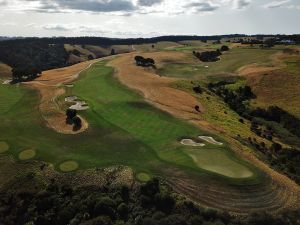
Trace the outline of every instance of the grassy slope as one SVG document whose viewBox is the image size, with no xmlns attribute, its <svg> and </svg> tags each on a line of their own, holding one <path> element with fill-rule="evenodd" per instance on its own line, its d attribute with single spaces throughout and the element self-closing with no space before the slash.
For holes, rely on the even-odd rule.
<svg viewBox="0 0 300 225">
<path fill-rule="evenodd" d="M 87 71 L 79 81 L 75 83 L 74 90 L 70 91 L 88 102 L 92 109 L 83 113 L 90 123 L 90 131 L 79 135 L 61 135 L 45 127 L 43 120 L 37 109 L 38 99 L 35 91 L 16 86 L 0 86 L 0 117 L 3 122 L 0 127 L 1 139 L 7 142 L 11 147 L 9 152 L 16 156 L 24 149 L 37 149 L 37 158 L 53 163 L 58 168 L 59 164 L 68 160 L 74 160 L 78 162 L 81 168 L 89 168 L 97 166 L 105 166 L 119 164 L 132 166 L 138 172 L 144 171 L 150 173 L 157 172 L 157 168 L 163 167 L 169 163 L 191 169 L 200 173 L 204 172 L 197 167 L 187 153 L 192 149 L 178 144 L 178 138 L 185 136 L 195 136 L 203 133 L 194 127 L 176 119 L 146 104 L 138 94 L 132 92 L 124 87 L 111 75 L 113 70 L 101 64 L 97 64 Z M 218 148 L 212 145 L 208 145 L 200 151 L 207 151 L 211 149 L 224 152 L 225 157 L 237 161 L 236 157 L 228 150 L 227 145 Z M 213 163 L 222 164 L 217 158 Z M 232 172 L 236 169 L 233 162 Z M 239 159 L 239 163 L 245 164 Z"/>
<path fill-rule="evenodd" d="M 7 78 L 11 76 L 11 70 L 12 68 L 5 64 L 1 62 L 0 63 L 0 79 L 3 78 Z"/>
<path fill-rule="evenodd" d="M 229 51 L 230 52 L 226 52 L 221 56 L 221 60 L 216 62 L 209 62 L 205 63 L 198 60 L 192 63 L 182 64 L 168 64 L 159 70 L 159 73 L 164 76 L 168 76 L 186 78 L 195 78 L 200 79 L 210 75 L 221 74 L 230 74 L 234 73 L 241 67 L 250 64 L 257 63 L 262 64 L 266 64 L 271 62 L 270 57 L 278 51 L 273 49 L 263 50 L 255 48 L 234 48 Z M 191 55 L 191 52 L 187 53 Z"/>
</svg>

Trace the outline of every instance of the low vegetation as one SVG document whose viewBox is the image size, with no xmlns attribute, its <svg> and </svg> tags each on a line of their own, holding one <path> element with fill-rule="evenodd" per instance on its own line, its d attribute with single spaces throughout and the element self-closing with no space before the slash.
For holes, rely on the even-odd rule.
<svg viewBox="0 0 300 225">
<path fill-rule="evenodd" d="M 9 186 L 10 189 L 1 189 L 0 194 L 0 212 L 1 222 L 7 225 L 24 224 L 46 225 L 50 224 L 63 225 L 67 224 L 76 225 L 152 225 L 210 225 L 214 224 L 223 225 L 264 225 L 269 224 L 280 225 L 284 224 L 289 225 L 297 224 L 300 211 L 290 211 L 273 216 L 264 212 L 256 213 L 249 216 L 235 217 L 225 212 L 199 207 L 192 202 L 171 192 L 167 186 L 163 185 L 157 179 L 153 179 L 144 184 L 138 184 L 133 187 L 108 185 L 101 187 L 90 186 L 80 187 L 73 187 L 55 180 L 45 186 L 28 191 L 18 191 L 18 186 Z M 36 179 L 34 173 L 29 173 L 26 178 L 27 182 Z"/>
</svg>

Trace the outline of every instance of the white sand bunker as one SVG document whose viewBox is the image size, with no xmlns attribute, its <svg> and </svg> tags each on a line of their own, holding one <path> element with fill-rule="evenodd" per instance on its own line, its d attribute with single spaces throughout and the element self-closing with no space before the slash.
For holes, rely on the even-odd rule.
<svg viewBox="0 0 300 225">
<path fill-rule="evenodd" d="M 206 145 L 202 143 L 198 143 L 191 139 L 182 139 L 181 142 L 182 145 L 184 145 L 198 147 L 200 147 L 198 146 L 202 147 Z"/>
<path fill-rule="evenodd" d="M 208 142 L 212 144 L 219 145 L 223 145 L 223 143 L 216 141 L 213 137 L 203 136 L 199 136 L 197 137 Z"/>
<path fill-rule="evenodd" d="M 68 96 L 70 97 L 66 97 L 65 100 L 67 102 L 76 103 L 68 108 L 70 109 L 74 109 L 80 111 L 86 110 L 90 108 L 89 107 L 88 104 L 84 101 L 78 101 L 77 98 L 78 100 L 77 96 Z"/>
<path fill-rule="evenodd" d="M 65 86 L 71 88 L 75 86 L 72 84 L 66 84 Z"/>
<path fill-rule="evenodd" d="M 10 79 L 8 80 L 4 80 L 2 83 L 2 84 L 7 85 L 11 83 L 13 81 Z"/>
<path fill-rule="evenodd" d="M 84 101 L 77 101 L 79 102 L 75 102 L 77 103 L 69 107 L 70 109 L 74 109 L 80 111 L 86 110 L 90 108 L 89 107 L 88 104 Z"/>
<path fill-rule="evenodd" d="M 78 99 L 77 96 L 68 96 L 70 97 L 66 97 L 65 100 L 67 102 L 74 102 Z"/>
</svg>

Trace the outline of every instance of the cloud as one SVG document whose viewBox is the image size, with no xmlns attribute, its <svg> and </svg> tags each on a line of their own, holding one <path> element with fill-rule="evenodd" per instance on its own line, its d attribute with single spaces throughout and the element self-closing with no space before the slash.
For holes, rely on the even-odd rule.
<svg viewBox="0 0 300 225">
<path fill-rule="evenodd" d="M 186 5 L 185 4 L 185 8 L 191 8 L 195 10 L 197 12 L 208 12 L 216 10 L 221 6 L 217 5 L 213 5 L 212 3 L 206 2 L 193 2 L 191 3 L 190 3 Z"/>
<path fill-rule="evenodd" d="M 271 8 L 269 9 L 274 8 L 278 8 L 282 7 L 286 4 L 290 2 L 290 0 L 282 0 L 278 1 L 275 1 L 268 3 L 262 6 L 265 8 Z"/>
<path fill-rule="evenodd" d="M 7 0 L 0 0 L 0 6 L 5 6 L 9 3 L 8 2 Z"/>
<path fill-rule="evenodd" d="M 143 6 L 149 6 L 147 7 L 152 6 L 156 4 L 159 4 L 163 2 L 163 0 L 138 0 L 138 5 Z"/>
<path fill-rule="evenodd" d="M 54 0 L 50 1 L 46 0 L 39 0 L 40 6 L 38 9 L 43 10 L 52 10 L 56 9 L 57 11 L 62 10 L 76 10 L 80 11 L 97 12 L 109 12 L 132 11 L 136 9 L 135 5 L 129 0 Z"/>
<path fill-rule="evenodd" d="M 70 27 L 66 26 L 67 25 L 53 24 L 47 24 L 49 25 L 44 25 L 41 27 L 45 30 L 56 31 L 70 31 L 74 28 Z"/>
<path fill-rule="evenodd" d="M 247 7 L 247 6 L 251 4 L 251 0 L 233 0 L 233 5 L 235 9 L 243 9 Z"/>
</svg>

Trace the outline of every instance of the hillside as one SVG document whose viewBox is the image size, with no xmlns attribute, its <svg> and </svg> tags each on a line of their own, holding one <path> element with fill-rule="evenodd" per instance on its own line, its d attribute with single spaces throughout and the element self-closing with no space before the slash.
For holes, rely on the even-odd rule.
<svg viewBox="0 0 300 225">
<path fill-rule="evenodd" d="M 299 45 L 283 45 L 279 43 L 269 46 L 264 42 L 256 44 L 251 42 L 261 42 L 261 37 L 252 38 L 241 36 L 193 37 L 185 39 L 181 37 L 162 37 L 151 39 L 132 39 L 62 38 L 29 40 L 0 41 L 0 60 L 16 69 L 22 68 L 21 76 L 28 75 L 31 79 L 19 79 L 11 84 L 0 84 L 0 163 L 0 213 L 6 224 L 121 224 L 125 225 L 174 224 L 186 225 L 211 224 L 259 225 L 264 224 L 297 224 L 300 210 L 300 137 L 299 64 L 300 58 Z M 0 72 L 6 80 L 11 67 L 0 63 Z M 23 67 L 25 63 L 30 63 L 30 69 Z M 94 44 L 101 39 L 103 43 Z M 21 63 L 23 57 L 28 59 Z"/>
</svg>

